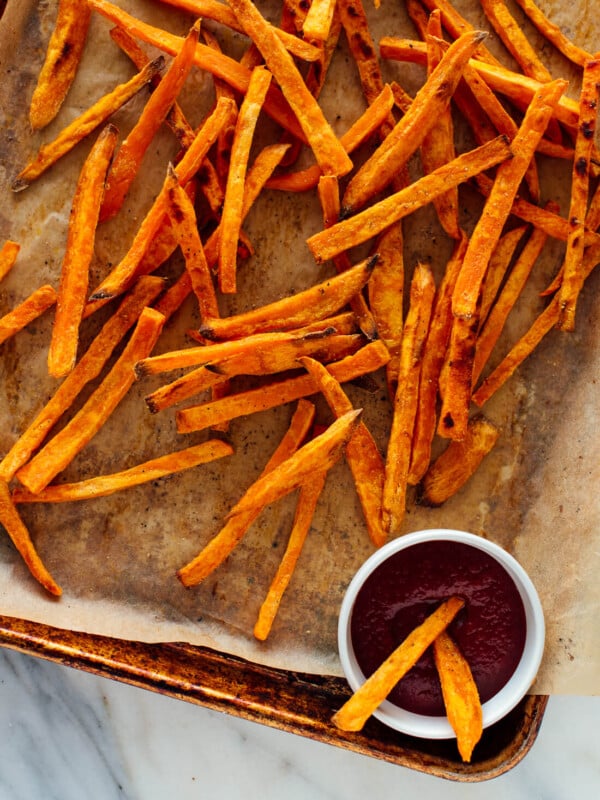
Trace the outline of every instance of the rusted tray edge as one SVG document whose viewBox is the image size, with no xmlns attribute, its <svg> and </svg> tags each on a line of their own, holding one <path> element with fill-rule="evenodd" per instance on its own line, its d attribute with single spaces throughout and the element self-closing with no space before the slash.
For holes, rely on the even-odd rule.
<svg viewBox="0 0 600 800">
<path fill-rule="evenodd" d="M 411 738 L 389 730 L 373 719 L 360 734 L 347 734 L 337 730 L 330 722 L 331 715 L 350 693 L 342 678 L 317 676 L 272 669 L 212 650 L 181 644 L 147 644 L 70 631 L 0 615 L 0 645 L 11 649 L 243 718 L 425 773 L 454 781 L 473 782 L 488 780 L 511 770 L 531 749 L 542 721 L 548 697 L 540 695 L 527 696 L 507 718 L 486 730 L 469 766 L 457 760 L 454 742 L 433 742 Z"/>
</svg>

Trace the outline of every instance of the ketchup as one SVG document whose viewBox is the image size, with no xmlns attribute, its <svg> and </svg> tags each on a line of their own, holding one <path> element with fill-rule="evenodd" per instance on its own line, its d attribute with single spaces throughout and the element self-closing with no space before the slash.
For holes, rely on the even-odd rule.
<svg viewBox="0 0 600 800">
<path fill-rule="evenodd" d="M 518 664 L 524 648 L 526 633 L 525 609 L 517 588 L 507 571 L 491 556 L 482 550 L 460 542 L 439 540 L 419 543 L 395 553 L 371 573 L 357 595 L 351 617 L 351 636 L 356 659 L 367 678 L 406 637 L 417 626 L 447 598 L 455 594 L 465 599 L 465 605 L 447 629 L 470 664 L 482 703 L 491 698 L 508 682 Z M 401 679 L 387 699 L 408 711 L 433 716 L 444 716 L 445 710 L 440 685 L 432 654 L 432 648 L 428 648 L 416 665 Z"/>
</svg>

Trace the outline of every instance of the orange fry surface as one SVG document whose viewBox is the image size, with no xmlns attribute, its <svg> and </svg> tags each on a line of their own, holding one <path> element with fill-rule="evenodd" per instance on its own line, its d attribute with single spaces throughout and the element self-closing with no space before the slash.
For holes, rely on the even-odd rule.
<svg viewBox="0 0 600 800">
<path fill-rule="evenodd" d="M 24 329 L 27 325 L 40 316 L 47 310 L 55 304 L 57 296 L 55 291 L 52 286 L 45 285 L 32 292 L 29 296 L 11 311 L 0 318 L 0 345 L 20 331 Z"/>
<path fill-rule="evenodd" d="M 11 240 L 6 240 L 0 250 L 0 281 L 7 275 L 14 265 L 20 250 L 20 244 Z"/>
</svg>

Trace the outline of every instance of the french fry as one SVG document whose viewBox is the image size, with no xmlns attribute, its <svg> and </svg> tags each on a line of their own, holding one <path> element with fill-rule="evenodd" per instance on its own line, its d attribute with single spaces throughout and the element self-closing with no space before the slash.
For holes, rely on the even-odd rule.
<svg viewBox="0 0 600 800">
<path fill-rule="evenodd" d="M 492 25 L 496 33 L 506 48 L 521 68 L 524 74 L 541 82 L 549 82 L 553 79 L 551 74 L 539 57 L 536 51 L 510 12 L 503 0 L 481 0 L 481 4 L 486 16 Z"/>
<path fill-rule="evenodd" d="M 451 330 L 447 359 L 442 370 L 442 402 L 437 431 L 440 436 L 459 440 L 463 439 L 467 432 L 473 375 L 473 365 L 478 331 L 480 322 L 478 308 L 470 318 L 454 317 Z"/>
<path fill-rule="evenodd" d="M 196 214 L 193 204 L 177 179 L 175 172 L 171 168 L 167 181 L 167 188 L 169 203 L 168 211 L 172 226 L 184 256 L 187 270 L 192 288 L 197 299 L 201 318 L 213 318 L 219 315 L 218 303 L 212 277 L 198 230 Z"/>
<path fill-rule="evenodd" d="M 258 67 L 253 70 L 248 89 L 238 113 L 235 129 L 221 221 L 221 231 L 219 239 L 219 251 L 218 272 L 219 288 L 222 293 L 234 293 L 236 289 L 236 269 L 238 240 L 242 222 L 245 180 L 251 146 L 258 117 L 271 81 L 271 73 L 263 67 Z"/>
<path fill-rule="evenodd" d="M 394 396 L 397 382 L 398 362 L 402 337 L 403 317 L 404 261 L 403 251 L 404 239 L 401 222 L 396 222 L 381 234 L 376 244 L 375 250 L 379 257 L 367 286 L 369 303 L 379 337 L 384 341 L 391 357 L 386 369 L 387 380 L 390 397 Z"/>
<path fill-rule="evenodd" d="M 455 494 L 472 476 L 484 458 L 492 449 L 499 437 L 499 429 L 482 416 L 475 416 L 469 421 L 464 438 L 460 440 L 452 440 L 448 446 L 429 468 L 422 481 L 421 503 L 432 506 L 439 506 Z"/>
<path fill-rule="evenodd" d="M 451 299 L 454 286 L 468 243 L 467 235 L 463 233 L 462 237 L 456 244 L 452 255 L 447 265 L 435 298 L 423 353 L 415 418 L 409 471 L 407 481 L 409 485 L 416 485 L 425 473 L 430 463 L 432 444 L 436 427 L 436 400 L 438 393 L 440 376 L 448 345 L 452 326 Z"/>
<path fill-rule="evenodd" d="M 76 362 L 80 327 L 88 290 L 89 269 L 94 253 L 95 236 L 106 176 L 117 142 L 118 130 L 110 123 L 101 132 L 85 161 L 79 176 L 72 204 L 69 222 L 66 247 L 63 259 L 54 320 L 48 355 L 48 372 L 54 377 L 64 377 L 72 370 Z"/>
<path fill-rule="evenodd" d="M 439 10 L 442 18 L 443 27 L 448 31 L 453 39 L 457 39 L 466 32 L 472 32 L 474 28 L 465 17 L 462 16 L 449 0 L 422 0 L 425 7 L 431 12 L 435 10 Z M 498 65 L 498 61 L 484 44 L 480 44 L 477 53 L 477 58 L 487 63 Z"/>
<path fill-rule="evenodd" d="M 343 197 L 342 205 L 346 213 L 353 213 L 365 205 L 367 201 L 386 187 L 420 145 L 425 135 L 431 128 L 438 117 L 446 109 L 462 73 L 463 67 L 486 34 L 476 32 L 467 34 L 452 44 L 425 84 L 419 91 L 411 107 L 369 159 L 359 169 L 351 179 Z"/>
<path fill-rule="evenodd" d="M 244 514 L 255 508 L 264 508 L 299 487 L 308 479 L 312 478 L 316 472 L 328 471 L 340 457 L 358 422 L 362 409 L 357 409 L 348 412 L 335 420 L 325 431 L 303 445 L 290 457 L 252 484 L 240 500 L 228 513 L 227 519 Z"/>
<path fill-rule="evenodd" d="M 165 320 L 163 316 L 153 309 L 145 308 L 142 312 L 130 340 L 112 369 L 78 412 L 63 429 L 58 433 L 24 466 L 17 471 L 17 479 L 33 493 L 37 493 L 47 486 L 54 477 L 65 468 L 95 435 L 115 409 L 130 388 L 135 378 L 133 369 L 136 362 L 149 354 L 157 340 Z"/>
<path fill-rule="evenodd" d="M 348 153 L 352 153 L 381 126 L 388 117 L 394 103 L 394 98 L 390 86 L 386 85 L 380 94 L 340 139 L 340 141 Z M 267 184 L 267 188 L 276 190 L 300 192 L 309 190 L 317 186 L 319 179 L 323 173 L 318 165 L 313 165 L 303 170 L 276 176 L 270 179 Z"/>
<path fill-rule="evenodd" d="M 0 523 L 4 528 L 24 561 L 33 577 L 51 594 L 58 597 L 62 594 L 62 589 L 52 577 L 44 565 L 35 548 L 30 535 L 13 502 L 7 482 L 0 478 Z"/>
<path fill-rule="evenodd" d="M 143 220 L 135 235 L 129 250 L 91 295 L 90 300 L 105 300 L 116 296 L 126 290 L 138 275 L 137 270 L 144 255 L 168 211 L 167 178 L 153 204 Z M 210 148 L 214 144 L 219 132 L 226 124 L 235 108 L 233 101 L 223 97 L 217 103 L 213 111 L 200 128 L 193 142 L 175 169 L 178 181 L 184 188 L 199 168 Z"/>
<path fill-rule="evenodd" d="M 381 506 L 385 469 L 385 464 L 374 439 L 364 422 L 360 419 L 345 447 L 345 457 L 352 473 L 358 497 L 360 501 L 371 542 L 378 548 L 385 543 L 388 534 L 383 527 L 381 516 Z M 304 357 L 299 360 L 317 383 L 322 394 L 335 415 L 339 417 L 353 409 L 352 405 L 339 383 L 331 374 L 326 367 L 313 358 Z"/>
<path fill-rule="evenodd" d="M 96 102 L 63 129 L 53 141 L 42 146 L 35 157 L 21 170 L 12 183 L 12 191 L 21 191 L 34 181 L 94 130 L 103 124 L 115 112 L 152 80 L 153 76 L 163 69 L 164 59 L 160 56 L 151 62 L 128 81 L 116 87 L 109 93 Z"/>
<path fill-rule="evenodd" d="M 218 384 L 222 384 L 236 375 L 266 375 L 296 369 L 298 358 L 308 352 L 325 361 L 332 361 L 344 357 L 357 350 L 364 342 L 364 338 L 358 334 L 349 336 L 330 335 L 299 337 L 294 341 L 276 343 L 276 347 L 268 347 L 258 350 L 248 349 L 221 361 L 203 366 L 156 390 L 144 399 L 152 414 L 165 409 Z"/>
<path fill-rule="evenodd" d="M 509 214 L 520 183 L 555 107 L 566 86 L 566 81 L 558 80 L 544 86 L 531 102 L 519 130 L 512 143 L 513 158 L 499 167 L 491 192 L 471 237 L 461 272 L 458 277 L 453 297 L 453 314 L 466 319 L 475 314 L 481 286 L 491 253 L 499 238 L 504 224 Z"/>
<path fill-rule="evenodd" d="M 156 133 L 165 119 L 181 90 L 193 65 L 193 59 L 199 35 L 199 23 L 196 23 L 190 30 L 181 48 L 173 60 L 165 74 L 150 96 L 135 124 L 120 146 L 109 173 L 100 215 L 101 222 L 109 219 L 117 214 L 124 202 L 131 185 L 139 170 L 143 158 Z"/>
<path fill-rule="evenodd" d="M 504 96 L 519 107 L 526 107 L 543 84 L 521 73 L 514 72 L 499 65 L 493 65 L 473 57 L 469 63 L 494 91 Z M 426 65 L 427 53 L 426 44 L 413 40 L 406 40 L 394 37 L 382 37 L 379 44 L 382 57 L 395 60 Z M 558 102 L 554 112 L 554 117 L 572 130 L 576 130 L 579 113 L 579 103 L 574 99 L 563 95 Z"/>
<path fill-rule="evenodd" d="M 265 147 L 257 156 L 248 173 L 244 195 L 243 218 L 247 215 L 252 205 L 275 168 L 290 146 L 286 144 L 276 144 Z M 181 305 L 192 290 L 191 281 L 188 273 L 184 272 L 182 276 L 170 288 L 158 304 L 157 309 L 167 317 L 171 317 Z M 204 249 L 207 262 L 211 266 L 216 263 L 218 255 L 219 227 L 217 227 L 206 242 Z"/>
<path fill-rule="evenodd" d="M 558 324 L 559 329 L 566 331 L 574 331 L 577 300 L 583 284 L 583 258 L 585 243 L 585 221 L 589 198 L 590 178 L 590 163 L 597 124 L 600 72 L 600 53 L 584 65 L 580 102 L 580 117 L 576 141 L 571 183 L 571 194 L 568 218 L 569 230 L 566 249 L 563 276 L 559 292 L 561 312 Z"/>
<path fill-rule="evenodd" d="M 48 486 L 36 494 L 18 486 L 13 490 L 12 499 L 15 504 L 38 503 L 57 503 L 87 500 L 105 496 L 201 465 L 232 454 L 234 449 L 228 444 L 218 439 L 212 439 L 201 444 L 171 453 L 166 454 L 113 474 L 96 476 L 92 478 L 74 483 L 66 483 Z"/>
<path fill-rule="evenodd" d="M 113 316 L 109 318 L 73 370 L 60 385 L 53 396 L 37 415 L 0 462 L 0 478 L 8 482 L 13 478 L 18 469 L 26 463 L 45 438 L 47 434 L 85 386 L 98 375 L 116 347 L 131 326 L 136 322 L 144 307 L 152 302 L 162 289 L 164 284 L 162 279 L 157 277 L 142 277 L 125 298 Z"/>
<path fill-rule="evenodd" d="M 229 0 L 229 4 L 247 33 L 259 49 L 270 71 L 282 90 L 288 102 L 293 110 L 322 170 L 325 174 L 344 175 L 352 169 L 352 162 L 327 121 L 317 102 L 308 89 L 292 59 L 281 43 L 273 29 L 250 0 Z"/>
<path fill-rule="evenodd" d="M 510 273 L 477 338 L 476 350 L 472 376 L 472 385 L 475 386 L 499 338 L 511 309 L 513 308 L 547 240 L 547 233 L 534 229 L 522 252 Z"/>
<path fill-rule="evenodd" d="M 240 416 L 247 415 L 272 408 L 314 394 L 318 388 L 313 378 L 307 374 L 236 394 L 209 403 L 180 410 L 177 414 L 177 429 L 181 434 L 212 427 Z M 389 359 L 389 354 L 384 344 L 377 340 L 366 345 L 356 353 L 331 364 L 329 368 L 333 376 L 342 383 L 374 371 L 385 365 Z"/>
<path fill-rule="evenodd" d="M 421 146 L 421 158 L 424 171 L 429 172 L 457 157 L 454 142 L 454 127 L 450 106 L 440 113 L 436 122 L 423 139 Z M 447 192 L 436 198 L 434 204 L 440 223 L 448 235 L 454 239 L 459 239 L 461 234 L 458 211 L 458 187 L 456 186 Z M 436 10 L 430 14 L 426 43 L 428 50 L 428 74 L 432 73 L 443 57 L 443 50 L 438 42 L 442 39 L 441 19 L 440 12 Z"/>
<path fill-rule="evenodd" d="M 481 738 L 483 727 L 483 714 L 478 690 L 468 663 L 458 647 L 449 634 L 445 630 L 433 641 L 433 654 L 440 682 L 448 720 L 456 735 L 459 752 L 464 762 L 470 762 L 474 748 Z"/>
<path fill-rule="evenodd" d="M 11 240 L 6 240 L 0 250 L 0 282 L 7 275 L 14 265 L 20 251 L 20 244 Z"/>
<path fill-rule="evenodd" d="M 233 316 L 208 321 L 201 326 L 200 333 L 207 338 L 213 340 L 229 338 L 238 338 L 254 333 L 291 329 L 331 315 L 345 306 L 362 288 L 366 283 L 376 262 L 376 256 L 366 259 L 344 272 L 302 291 L 261 307 Z"/>
<path fill-rule="evenodd" d="M 304 21 L 302 29 L 305 39 L 310 42 L 325 42 L 329 34 L 333 19 L 336 4 L 336 0 L 313 0 Z"/>
<path fill-rule="evenodd" d="M 482 283 L 480 306 L 480 325 L 484 324 L 513 258 L 514 254 L 526 231 L 526 226 L 520 226 L 506 232 L 501 236 L 494 250 L 491 255 L 488 267 Z"/>
<path fill-rule="evenodd" d="M 324 227 L 329 227 L 338 221 L 340 211 L 339 188 L 338 179 L 334 176 L 321 176 L 318 186 L 318 194 L 323 212 L 324 222 Z M 372 339 L 377 336 L 377 328 L 375 322 L 362 292 L 358 292 L 351 299 L 349 303 L 359 322 L 359 326 L 367 338 Z M 352 264 L 347 253 L 341 253 L 333 259 L 336 271 L 340 273 L 350 269 Z"/>
<path fill-rule="evenodd" d="M 34 130 L 43 128 L 55 118 L 62 105 L 76 75 L 86 41 L 92 9 L 77 0 L 59 0 L 55 24 L 48 45 L 44 63 L 39 73 L 37 83 L 32 96 L 29 114 L 30 125 Z"/>
<path fill-rule="evenodd" d="M 243 32 L 243 28 L 238 21 L 236 16 L 228 6 L 219 0 L 159 0 L 164 3 L 187 11 L 199 18 L 211 19 L 239 32 Z M 317 60 L 319 56 L 315 47 L 308 42 L 290 34 L 275 26 L 274 31 L 289 52 L 297 57 L 310 62 Z"/>
<path fill-rule="evenodd" d="M 0 345 L 20 331 L 55 304 L 57 296 L 53 287 L 49 285 L 44 285 L 33 292 L 23 301 L 12 310 L 0 318 Z"/>
<path fill-rule="evenodd" d="M 182 38 L 138 20 L 107 0 L 87 0 L 90 6 L 112 22 L 123 27 L 131 34 L 173 56 L 179 51 L 183 42 Z M 245 93 L 248 87 L 251 71 L 247 66 L 209 47 L 199 43 L 196 48 L 194 63 L 197 67 L 223 79 L 238 92 Z M 277 87 L 272 86 L 265 101 L 264 110 L 281 126 L 303 140 L 305 139 L 304 134 L 288 104 Z M 316 58 L 319 51 L 313 48 Z"/>
<path fill-rule="evenodd" d="M 410 464 L 413 433 L 418 400 L 418 392 L 424 346 L 430 321 L 435 291 L 433 276 L 429 267 L 419 262 L 415 268 L 411 283 L 409 308 L 404 327 L 399 362 L 398 383 L 394 400 L 392 425 L 389 436 L 385 464 L 385 476 L 382 499 L 382 521 L 384 529 L 390 534 L 397 534 L 403 521 L 406 508 L 406 494 Z"/>
<path fill-rule="evenodd" d="M 253 508 L 245 514 L 238 515 L 228 520 L 218 534 L 212 538 L 196 557 L 178 570 L 177 577 L 185 587 L 189 587 L 198 584 L 222 564 L 241 540 L 255 519 L 259 516 L 261 508 Z M 261 473 L 261 477 L 277 467 L 297 451 L 307 435 L 314 418 L 315 410 L 314 404 L 302 398 L 298 403 L 286 432 Z"/>
<path fill-rule="evenodd" d="M 268 637 L 285 592 L 290 582 L 310 528 L 316 507 L 324 486 L 327 473 L 322 471 L 305 482 L 300 488 L 293 525 L 285 551 L 259 612 L 253 631 L 254 637 L 261 641 L 265 641 Z"/>
<path fill-rule="evenodd" d="M 330 228 L 309 237 L 307 244 L 317 262 L 320 263 L 356 245 L 364 242 L 377 235 L 394 223 L 431 202 L 433 198 L 446 191 L 453 185 L 459 184 L 506 159 L 511 157 L 510 147 L 502 136 L 480 147 L 459 156 L 451 162 L 422 177 L 407 187 L 378 202 L 349 219 L 345 219 Z"/>
<path fill-rule="evenodd" d="M 444 631 L 464 605 L 464 601 L 458 597 L 451 597 L 430 614 L 423 623 L 413 630 L 406 638 L 333 716 L 332 721 L 335 726 L 345 731 L 360 731 L 368 719 L 387 697 L 393 688 L 415 664 L 440 633 Z"/>
<path fill-rule="evenodd" d="M 362 0 L 338 0 L 338 11 L 342 25 L 344 29 L 349 48 L 357 67 L 364 96 L 369 106 L 381 92 L 384 86 L 375 46 L 364 9 Z"/>
<path fill-rule="evenodd" d="M 517 3 L 535 26 L 545 38 L 553 44 L 564 56 L 575 64 L 583 67 L 586 61 L 591 57 L 584 49 L 577 46 L 567 37 L 562 32 L 558 26 L 551 22 L 532 0 L 516 0 Z"/>
</svg>

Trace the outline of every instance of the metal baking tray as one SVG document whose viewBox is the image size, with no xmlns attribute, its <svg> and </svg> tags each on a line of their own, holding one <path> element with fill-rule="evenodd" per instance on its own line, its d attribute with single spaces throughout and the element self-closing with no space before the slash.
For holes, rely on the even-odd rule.
<svg viewBox="0 0 600 800">
<path fill-rule="evenodd" d="M 350 690 L 344 678 L 313 675 L 269 668 L 221 652 L 180 643 L 147 644 L 70 631 L 0 615 L 0 645 L 32 655 L 216 710 L 442 778 L 464 782 L 485 781 L 507 772 L 523 759 L 535 742 L 549 698 L 543 695 L 527 695 L 508 716 L 485 730 L 469 765 L 460 761 L 454 740 L 424 740 L 402 735 L 371 719 L 360 733 L 345 733 L 332 726 L 331 716 L 349 696 Z"/>
<path fill-rule="evenodd" d="M 453 740 L 434 741 L 412 738 L 389 729 L 372 718 L 360 733 L 345 733 L 332 726 L 331 717 L 351 692 L 344 678 L 314 675 L 269 668 L 217 651 L 181 643 L 148 644 L 71 631 L 25 620 L 0 615 L 0 646 L 196 704 L 425 773 L 456 781 L 473 782 L 488 780 L 508 771 L 521 761 L 533 745 L 542 722 L 548 699 L 545 695 L 527 695 L 507 717 L 485 730 L 470 764 L 461 763 Z M 0 0 L 0 17 L 6 5 L 6 0 Z"/>
</svg>

